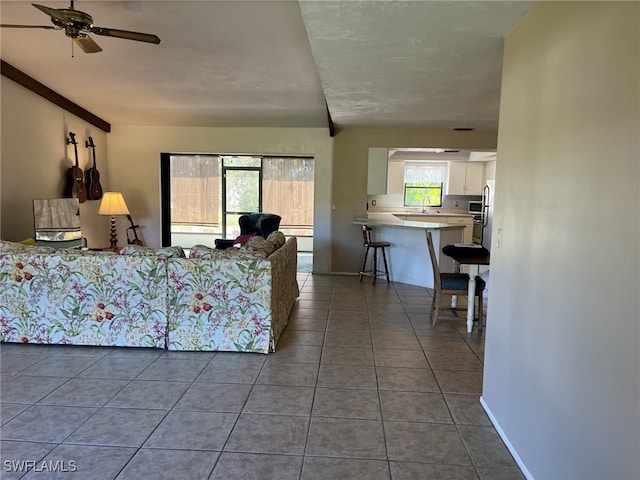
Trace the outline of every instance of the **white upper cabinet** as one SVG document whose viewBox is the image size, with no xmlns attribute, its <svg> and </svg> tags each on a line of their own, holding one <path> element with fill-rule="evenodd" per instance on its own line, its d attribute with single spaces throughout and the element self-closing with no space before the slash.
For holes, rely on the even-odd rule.
<svg viewBox="0 0 640 480">
<path fill-rule="evenodd" d="M 495 180 L 496 162 L 497 161 L 489 161 L 491 162 L 486 162 L 485 167 L 485 182 L 491 180 Z"/>
<path fill-rule="evenodd" d="M 480 162 L 449 162 L 449 175 L 447 189 L 447 195 L 482 195 L 484 183 L 484 163 Z"/>
<path fill-rule="evenodd" d="M 404 192 L 404 169 L 405 163 L 401 161 L 388 161 L 387 180 L 387 194 L 390 195 L 394 194 L 398 194 L 402 195 Z"/>
<path fill-rule="evenodd" d="M 369 148 L 368 168 L 368 172 L 367 195 L 379 195 L 387 193 L 387 180 L 388 158 L 388 148 Z"/>
</svg>

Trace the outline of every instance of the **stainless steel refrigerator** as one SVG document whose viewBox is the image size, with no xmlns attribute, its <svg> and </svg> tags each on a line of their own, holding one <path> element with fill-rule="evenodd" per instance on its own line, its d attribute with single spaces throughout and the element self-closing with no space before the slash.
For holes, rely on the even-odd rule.
<svg viewBox="0 0 640 480">
<path fill-rule="evenodd" d="M 491 250 L 492 228 L 493 224 L 494 206 L 495 182 L 494 180 L 488 180 L 483 190 L 483 197 L 482 201 L 483 207 L 482 215 L 483 223 L 482 244 L 486 249 Z"/>
</svg>

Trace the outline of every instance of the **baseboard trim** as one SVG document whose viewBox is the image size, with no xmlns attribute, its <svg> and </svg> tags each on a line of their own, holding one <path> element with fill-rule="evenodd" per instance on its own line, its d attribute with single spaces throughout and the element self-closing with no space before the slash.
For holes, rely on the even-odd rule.
<svg viewBox="0 0 640 480">
<path fill-rule="evenodd" d="M 516 450 L 512 444 L 489 407 L 485 402 L 482 396 L 480 398 L 480 402 L 483 408 L 487 414 L 494 427 L 508 449 L 516 462 L 521 471 L 527 480 L 535 480 L 518 454 Z"/>
</svg>

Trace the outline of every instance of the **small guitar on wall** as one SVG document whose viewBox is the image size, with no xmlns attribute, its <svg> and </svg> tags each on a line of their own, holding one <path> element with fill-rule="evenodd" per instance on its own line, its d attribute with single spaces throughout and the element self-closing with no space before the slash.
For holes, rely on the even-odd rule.
<svg viewBox="0 0 640 480">
<path fill-rule="evenodd" d="M 86 147 L 92 149 L 93 155 L 93 166 L 87 169 L 86 174 L 86 187 L 88 198 L 91 200 L 97 200 L 103 197 L 103 190 L 100 181 L 100 174 L 97 169 L 96 162 L 96 156 L 95 145 L 91 136 L 89 136 L 86 142 Z"/>
<path fill-rule="evenodd" d="M 87 199 L 87 195 L 84 186 L 84 176 L 82 171 L 79 166 L 77 147 L 77 142 L 75 138 L 75 134 L 73 132 L 69 132 L 69 137 L 66 143 L 74 145 L 75 159 L 75 165 L 71 167 L 67 170 L 67 184 L 65 190 L 65 196 L 78 199 L 79 203 L 84 203 Z"/>
</svg>

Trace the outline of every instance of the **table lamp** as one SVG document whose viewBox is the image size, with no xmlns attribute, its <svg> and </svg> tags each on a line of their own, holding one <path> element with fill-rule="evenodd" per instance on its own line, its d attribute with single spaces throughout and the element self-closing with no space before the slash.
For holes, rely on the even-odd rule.
<svg viewBox="0 0 640 480">
<path fill-rule="evenodd" d="M 103 215 L 110 216 L 110 248 L 114 250 L 117 248 L 117 238 L 115 222 L 115 215 L 129 215 L 129 211 L 122 195 L 120 192 L 105 192 L 98 210 L 98 215 Z"/>
</svg>

